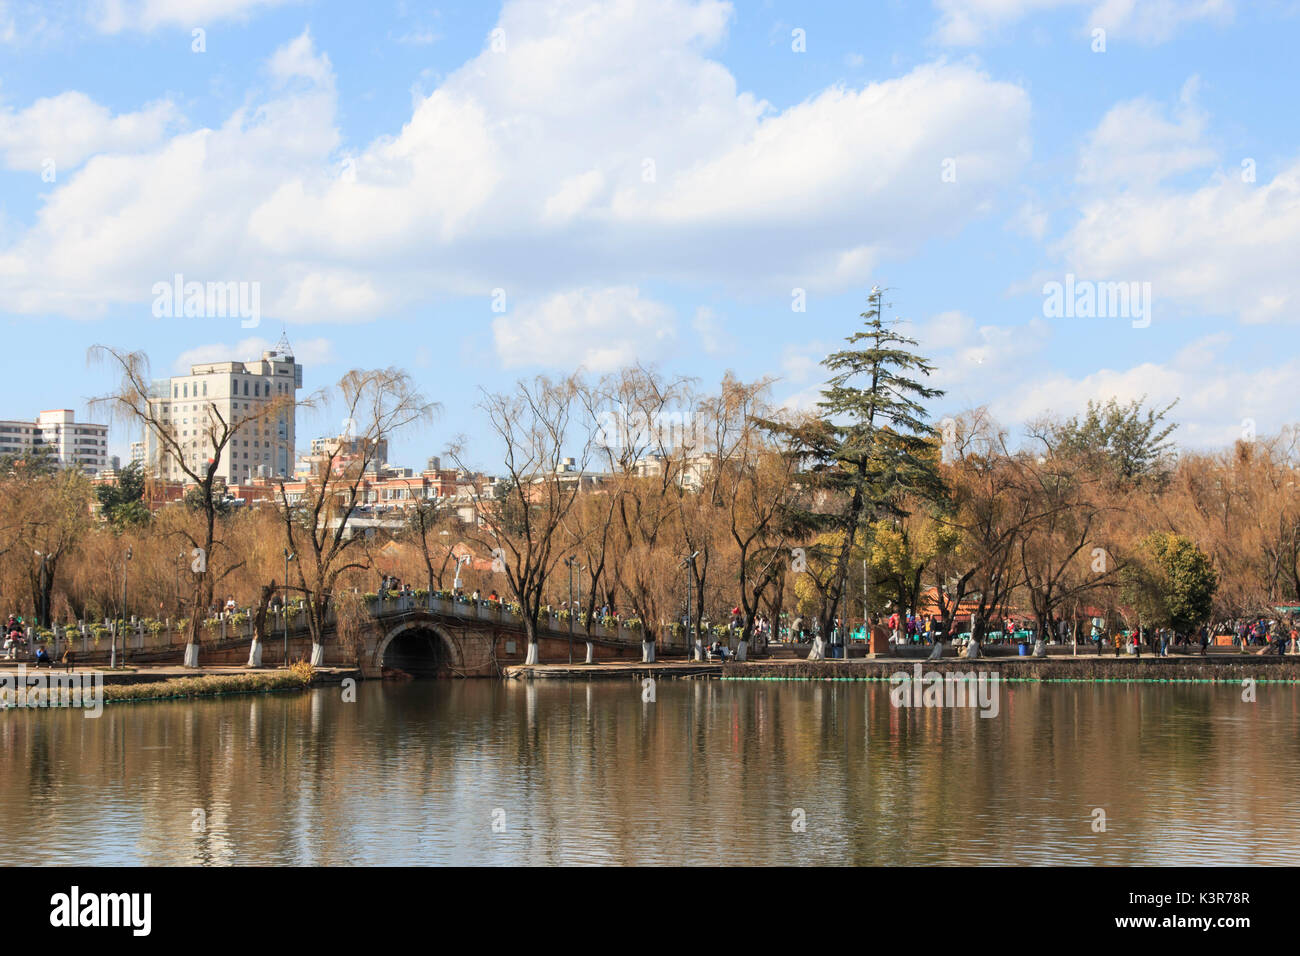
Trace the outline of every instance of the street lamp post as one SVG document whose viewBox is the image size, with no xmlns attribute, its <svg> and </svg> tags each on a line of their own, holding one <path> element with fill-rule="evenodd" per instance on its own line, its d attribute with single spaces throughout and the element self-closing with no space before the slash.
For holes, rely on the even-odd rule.
<svg viewBox="0 0 1300 956">
<path fill-rule="evenodd" d="M 288 637 L 289 623 L 288 619 L 289 575 L 288 566 L 290 561 L 295 559 L 296 555 L 285 547 L 284 551 L 285 561 L 285 574 L 284 578 L 285 596 L 282 606 L 282 614 L 284 615 L 283 628 L 284 654 L 284 667 L 289 667 L 288 648 Z"/>
<path fill-rule="evenodd" d="M 462 565 L 472 560 L 472 555 L 458 555 L 456 561 L 456 570 L 453 585 L 453 601 L 457 593 L 462 587 L 460 573 Z"/>
<path fill-rule="evenodd" d="M 568 592 L 569 604 L 568 608 L 569 612 L 569 638 L 568 661 L 571 666 L 572 662 L 573 636 L 573 613 L 574 609 L 573 594 L 573 569 L 574 559 L 571 557 L 567 557 L 564 562 L 568 569 L 569 587 Z"/>
<path fill-rule="evenodd" d="M 128 547 L 124 557 L 123 566 L 123 589 L 122 620 L 126 621 L 127 611 L 128 579 L 129 562 L 132 557 L 132 548 Z M 114 669 L 116 665 L 116 626 L 111 634 L 110 669 Z M 126 639 L 124 634 L 124 654 L 126 650 Z"/>
</svg>

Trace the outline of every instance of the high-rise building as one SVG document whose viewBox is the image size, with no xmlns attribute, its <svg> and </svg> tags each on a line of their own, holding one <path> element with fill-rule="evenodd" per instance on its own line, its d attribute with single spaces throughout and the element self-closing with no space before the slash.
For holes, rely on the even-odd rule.
<svg viewBox="0 0 1300 956">
<path fill-rule="evenodd" d="M 293 477 L 296 391 L 302 387 L 302 366 L 296 363 L 285 335 L 273 349 L 263 352 L 260 362 L 228 361 L 193 365 L 189 374 L 152 382 L 150 402 L 155 419 L 173 435 L 191 470 L 201 474 L 213 452 L 207 429 L 210 422 L 222 421 L 230 425 L 245 422 L 224 448 L 218 473 L 230 486 L 258 478 Z M 164 480 L 183 481 L 187 478 L 171 450 L 161 447 L 157 436 L 151 428 L 146 435 L 145 461 L 155 474 Z M 285 406 L 272 412 L 265 407 L 280 400 Z M 257 418 L 259 411 L 265 412 L 267 417 Z"/>
<path fill-rule="evenodd" d="M 25 454 L 40 451 L 50 454 L 64 467 L 77 467 L 92 475 L 107 466 L 108 426 L 76 421 L 74 411 L 70 409 L 43 410 L 35 421 L 8 420 L 0 422 L 0 454 Z"/>
</svg>

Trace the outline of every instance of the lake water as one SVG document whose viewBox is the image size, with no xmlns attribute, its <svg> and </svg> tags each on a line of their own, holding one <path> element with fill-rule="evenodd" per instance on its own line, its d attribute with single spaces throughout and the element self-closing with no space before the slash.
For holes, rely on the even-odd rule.
<svg viewBox="0 0 1300 956">
<path fill-rule="evenodd" d="M 1002 684 L 997 717 L 983 719 L 975 709 L 902 709 L 891 706 L 887 683 L 660 681 L 649 703 L 637 682 L 478 681 L 362 684 L 349 704 L 336 686 L 300 693 L 108 706 L 100 719 L 85 719 L 78 710 L 0 713 L 0 864 L 807 864 L 1146 864 L 1300 863 L 1300 686 L 1259 684 L 1254 704 L 1232 685 Z"/>
</svg>

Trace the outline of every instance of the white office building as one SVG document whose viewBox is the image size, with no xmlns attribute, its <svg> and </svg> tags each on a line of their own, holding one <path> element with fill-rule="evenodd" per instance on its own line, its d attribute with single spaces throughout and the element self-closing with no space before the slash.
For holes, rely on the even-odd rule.
<svg viewBox="0 0 1300 956">
<path fill-rule="evenodd" d="M 293 477 L 296 393 L 302 386 L 302 366 L 296 363 L 287 339 L 283 336 L 274 349 L 264 352 L 260 361 L 204 363 L 192 366 L 189 374 L 156 381 L 152 385 L 150 400 L 155 419 L 169 429 L 192 471 L 201 475 L 213 452 L 208 427 L 210 422 L 243 423 L 224 449 L 218 474 L 230 485 L 243 484 L 254 478 Z M 146 435 L 145 461 L 156 476 L 166 480 L 185 481 L 187 477 L 171 450 L 162 447 L 152 428 Z M 266 413 L 266 406 L 283 399 L 285 408 Z"/>
<path fill-rule="evenodd" d="M 93 475 L 108 465 L 108 426 L 76 421 L 74 411 L 70 409 L 43 410 L 36 420 L 0 420 L 0 455 L 21 455 L 40 450 L 46 451 L 64 467 L 78 467 L 88 474 Z"/>
</svg>

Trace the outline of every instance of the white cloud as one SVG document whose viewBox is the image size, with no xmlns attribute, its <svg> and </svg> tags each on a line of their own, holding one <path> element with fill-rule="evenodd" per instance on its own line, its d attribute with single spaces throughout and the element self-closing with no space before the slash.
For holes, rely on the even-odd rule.
<svg viewBox="0 0 1300 956">
<path fill-rule="evenodd" d="M 863 281 L 882 258 L 907 255 L 933 236 L 951 234 L 985 211 L 1029 156 L 1029 98 L 1025 91 L 964 64 L 931 63 L 903 76 L 857 88 L 834 86 L 780 112 L 737 86 L 734 76 L 705 53 L 724 39 L 732 8 L 715 0 L 561 0 L 548 4 L 508 2 L 499 16 L 508 52 L 485 49 L 417 102 L 406 125 L 340 158 L 333 69 L 306 32 L 274 53 L 268 68 L 279 84 L 269 99 L 243 107 L 218 128 L 179 134 L 134 157 L 96 155 L 52 192 L 27 233 L 0 249 L 0 309 L 95 316 L 107 305 L 147 301 L 152 283 L 181 271 L 190 279 L 260 281 L 264 316 L 274 320 L 355 320 L 445 295 L 483 294 L 498 286 L 531 300 L 565 289 L 633 285 L 650 279 L 699 281 L 787 294 L 792 287 L 832 292 Z M 942 163 L 956 160 L 957 182 L 941 182 Z"/>
<path fill-rule="evenodd" d="M 623 286 L 598 289 L 580 289 L 556 294 L 493 320 L 493 335 L 498 356 L 507 367 L 550 366 L 571 369 L 579 365 L 592 372 L 601 373 L 641 361 L 652 362 L 665 356 L 677 337 L 677 320 L 670 306 L 641 297 L 637 288 Z"/>
<path fill-rule="evenodd" d="M 96 103 L 83 93 L 73 91 L 37 100 L 24 110 L 0 109 L 0 156 L 6 169 L 40 171 L 48 161 L 53 161 L 56 180 L 61 171 L 74 169 L 92 154 L 138 152 L 155 147 L 179 117 L 174 104 L 167 100 L 149 104 L 140 111 L 113 116 L 108 109 Z"/>
<path fill-rule="evenodd" d="M 1300 318 L 1300 271 L 1295 268 L 1295 250 L 1300 244 L 1300 158 L 1290 161 L 1269 181 L 1250 159 L 1248 171 L 1234 162 L 1211 172 L 1202 185 L 1177 188 L 1164 182 L 1171 174 L 1203 167 L 1218 157 L 1199 140 L 1207 121 L 1190 106 L 1194 84 L 1184 88 L 1176 122 L 1165 121 L 1157 107 L 1144 100 L 1121 104 L 1110 111 L 1090 138 L 1080 163 L 1080 181 L 1086 186 L 1077 223 L 1053 246 L 1073 274 L 1090 280 L 1151 282 L 1155 323 L 1170 319 L 1172 305 L 1203 314 L 1225 314 L 1252 322 Z M 1133 147 L 1125 149 L 1122 129 L 1129 126 Z"/>
<path fill-rule="evenodd" d="M 1081 155 L 1077 179 L 1082 184 L 1099 188 L 1150 187 L 1178 174 L 1212 165 L 1216 159 L 1216 152 L 1201 142 L 1208 118 L 1194 103 L 1198 80 L 1193 76 L 1184 86 L 1172 120 L 1167 118 L 1162 107 L 1150 99 L 1140 98 L 1120 103 L 1110 109 L 1090 135 Z"/>
<path fill-rule="evenodd" d="M 1047 233 L 1049 217 L 1047 212 L 1038 203 L 1031 199 L 1024 202 L 1017 210 L 1008 224 L 1011 229 L 1022 234 L 1041 241 Z"/>
<path fill-rule="evenodd" d="M 734 353 L 736 342 L 727 330 L 724 321 L 710 307 L 700 306 L 696 311 L 692 324 L 693 331 L 705 354 L 716 357 L 728 356 Z"/>
<path fill-rule="evenodd" d="M 264 8 L 280 5 L 291 0 L 96 0 L 89 6 L 88 19 L 100 32 L 113 34 L 129 30 L 148 32 L 164 26 L 190 28 L 203 27 L 220 21 L 233 20 L 242 21 Z"/>
<path fill-rule="evenodd" d="M 263 352 L 274 348 L 275 343 L 263 337 L 249 337 L 234 343 L 214 343 L 197 346 L 180 354 L 174 362 L 172 370 L 173 374 L 187 374 L 192 365 L 224 361 L 253 361 L 259 359 Z M 295 359 L 300 365 L 316 367 L 333 364 L 338 361 L 332 340 L 324 337 L 291 341 Z"/>
<path fill-rule="evenodd" d="M 0 307 L 17 312 L 55 312 L 75 316 L 95 316 L 113 303 L 148 303 L 153 284 L 179 272 L 196 281 L 256 281 L 262 284 L 262 314 L 276 319 L 303 296 L 313 308 L 320 302 L 305 293 L 320 274 L 333 271 L 332 263 L 306 268 L 301 262 L 275 262 L 249 238 L 249 221 L 255 207 L 270 191 L 306 166 L 316 166 L 336 148 L 339 136 L 333 122 L 335 101 L 332 83 L 290 87 L 268 103 L 239 109 L 219 128 L 179 133 L 153 149 L 129 155 L 93 155 L 77 173 L 59 179 L 30 228 L 14 242 L 0 249 Z"/>
<path fill-rule="evenodd" d="M 1174 437 L 1180 446 L 1192 448 L 1223 447 L 1241 436 L 1245 419 L 1254 420 L 1260 434 L 1273 431 L 1294 418 L 1293 386 L 1300 374 L 1300 357 L 1262 363 L 1223 362 L 1220 358 L 1232 340 L 1228 333 L 1216 333 L 1193 342 L 1164 363 L 1147 361 L 1125 368 L 1101 369 L 1077 379 L 1064 373 L 1043 371 L 994 397 L 991 407 L 996 417 L 1007 422 L 1024 422 L 1043 415 L 1066 416 L 1082 411 L 1089 400 L 1105 401 L 1113 397 L 1122 402 L 1145 398 L 1150 405 L 1162 406 L 1177 399 L 1179 403 L 1170 418 L 1180 424 Z"/>
<path fill-rule="evenodd" d="M 1296 249 L 1300 247 L 1300 160 L 1296 160 L 1265 184 L 1244 184 L 1238 174 L 1218 173 L 1209 184 L 1189 192 L 1105 197 L 1084 204 L 1081 220 L 1059 244 L 1074 273 L 1091 278 L 1152 282 L 1155 322 L 1167 317 L 1166 304 L 1172 301 L 1196 308 L 1198 312 L 1228 314 L 1252 321 L 1300 318 L 1300 270 L 1296 270 Z"/>
<path fill-rule="evenodd" d="M 935 34 L 940 42 L 952 45 L 974 45 L 984 42 L 991 35 L 1039 12 L 1068 8 L 1088 7 L 1087 26 L 1105 28 L 1107 35 L 1147 43 L 1164 42 L 1182 24 L 1200 20 L 1229 21 L 1235 12 L 1232 0 L 934 0 L 941 16 Z"/>
<path fill-rule="evenodd" d="M 1224 23 L 1230 21 L 1235 13 L 1233 0 L 1102 0 L 1094 4 L 1089 19 L 1089 28 L 1101 27 L 1107 30 L 1107 34 L 1130 38 L 1147 43 L 1162 43 L 1169 39 L 1178 28 L 1185 24 L 1203 20 Z"/>
<path fill-rule="evenodd" d="M 931 362 L 935 369 L 926 384 L 949 392 L 948 403 L 980 404 L 988 394 L 1001 392 L 1008 380 L 1019 381 L 1023 369 L 1039 361 L 1049 342 L 1051 331 L 1047 323 L 1038 316 L 1021 325 L 980 325 L 974 318 L 960 311 L 947 311 L 920 322 L 901 323 L 900 332 L 918 341 L 917 351 Z"/>
</svg>

